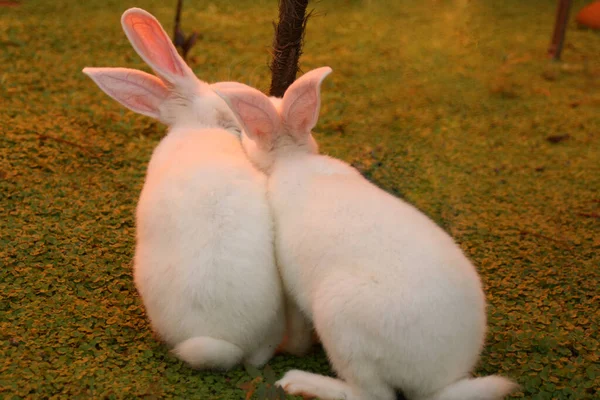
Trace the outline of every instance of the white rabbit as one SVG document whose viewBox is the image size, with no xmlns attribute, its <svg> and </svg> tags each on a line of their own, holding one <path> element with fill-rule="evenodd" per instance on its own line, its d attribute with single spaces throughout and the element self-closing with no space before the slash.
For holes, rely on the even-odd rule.
<svg viewBox="0 0 600 400">
<path fill-rule="evenodd" d="M 241 129 L 226 103 L 212 91 L 214 87 L 235 87 L 236 83 L 208 84 L 197 79 L 179 55 L 158 21 L 143 9 L 131 8 L 124 13 L 121 20 L 124 31 L 137 52 L 152 68 L 158 77 L 140 71 L 121 68 L 87 68 L 83 70 L 107 94 L 131 110 L 160 120 L 170 127 L 168 134 L 156 148 L 149 163 L 145 182 L 136 211 L 137 230 L 134 263 L 134 280 L 154 330 L 174 351 L 179 358 L 198 369 L 227 369 L 243 361 L 259 366 L 270 359 L 282 339 L 285 327 L 283 292 L 274 256 L 272 219 L 266 196 L 266 177 L 246 158 L 240 139 Z"/>
<path fill-rule="evenodd" d="M 334 369 L 341 380 L 296 370 L 289 371 L 278 383 L 289 393 L 311 395 L 323 399 L 367 400 L 393 400 L 398 389 L 410 400 L 493 400 L 502 398 L 519 387 L 510 380 L 499 376 L 469 378 L 482 350 L 486 328 L 485 299 L 477 272 L 450 236 L 417 209 L 371 184 L 353 168 L 341 161 L 319 154 L 311 130 L 317 122 L 320 104 L 320 83 L 332 70 L 325 66 L 307 73 L 292 84 L 278 105 L 256 90 L 248 87 L 225 88 L 216 90 L 229 104 L 254 143 L 244 141 L 249 158 L 269 175 L 268 194 L 275 220 L 275 250 L 285 289 L 305 316 L 313 322 Z"/>
</svg>

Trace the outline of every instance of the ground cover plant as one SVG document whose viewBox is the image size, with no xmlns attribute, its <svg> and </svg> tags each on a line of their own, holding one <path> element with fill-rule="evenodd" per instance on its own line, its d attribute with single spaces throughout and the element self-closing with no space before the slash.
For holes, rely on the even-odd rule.
<svg viewBox="0 0 600 400">
<path fill-rule="evenodd" d="M 311 4 L 318 12 L 309 22 L 301 65 L 304 71 L 327 64 L 335 71 L 324 83 L 321 118 L 315 134 L 323 152 L 352 163 L 372 181 L 421 208 L 452 235 L 479 268 L 488 299 L 489 333 L 477 374 L 501 373 L 517 380 L 523 388 L 514 398 L 541 399 L 592 399 L 600 397 L 599 323 L 600 219 L 600 34 L 570 24 L 561 62 L 550 62 L 545 56 L 554 20 L 555 2 L 545 0 L 467 1 L 423 1 L 329 0 Z M 12 7 L 0 2 L 0 294 L 0 398 L 142 398 L 239 399 L 264 394 L 257 371 L 243 369 L 212 373 L 194 371 L 179 362 L 153 337 L 132 280 L 131 265 L 134 240 L 134 211 L 148 159 L 166 128 L 117 105 L 80 72 L 84 66 L 118 66 L 147 69 L 126 40 L 118 20 L 127 7 L 139 6 L 155 14 L 171 33 L 175 3 L 155 0 L 23 1 Z M 209 81 L 238 80 L 267 91 L 270 77 L 268 62 L 277 3 L 270 0 L 187 1 L 182 19 L 187 30 L 200 32 L 187 60 L 201 78 Z M 264 378 L 265 382 L 293 367 L 331 374 L 323 352 L 318 347 L 308 357 L 275 356 Z M 574 11 L 587 2 L 574 0 Z"/>
</svg>

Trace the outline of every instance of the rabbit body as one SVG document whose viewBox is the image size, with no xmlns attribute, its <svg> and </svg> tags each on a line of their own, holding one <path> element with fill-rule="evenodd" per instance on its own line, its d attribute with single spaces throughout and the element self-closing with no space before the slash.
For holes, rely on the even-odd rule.
<svg viewBox="0 0 600 400">
<path fill-rule="evenodd" d="M 302 312 L 313 322 L 335 370 L 342 377 L 350 376 L 374 386 L 402 389 L 410 399 L 429 394 L 467 375 L 475 365 L 482 347 L 486 324 L 485 303 L 480 281 L 475 269 L 445 232 L 412 206 L 392 196 L 368 182 L 353 168 L 340 161 L 322 155 L 302 155 L 279 159 L 275 162 L 268 186 L 270 202 L 276 219 L 276 254 L 287 290 Z"/>
<path fill-rule="evenodd" d="M 194 355 L 187 356 L 179 345 L 189 339 L 202 336 L 223 340 L 240 348 L 234 364 L 244 356 L 259 365 L 267 361 L 270 348 L 273 352 L 283 336 L 284 318 L 281 287 L 273 253 L 273 235 L 270 212 L 266 199 L 264 175 L 254 168 L 245 156 L 238 137 L 221 129 L 203 129 L 179 128 L 171 131 L 157 147 L 149 164 L 147 178 L 141 194 L 136 213 L 137 231 L 134 270 L 134 280 L 154 329 L 176 352 L 180 357 L 194 365 Z"/>
<path fill-rule="evenodd" d="M 103 91 L 133 111 L 158 119 L 171 128 L 156 148 L 150 161 L 136 213 L 136 246 L 134 260 L 134 279 L 154 331 L 170 346 L 178 357 L 194 367 L 202 369 L 227 369 L 243 361 L 259 366 L 269 360 L 284 336 L 285 312 L 281 281 L 274 259 L 272 218 L 266 195 L 266 177 L 247 159 L 240 140 L 241 130 L 228 106 L 214 91 L 215 87 L 230 88 L 240 84 L 233 82 L 209 85 L 199 80 L 181 58 L 158 21 L 143 9 L 131 8 L 124 13 L 121 20 L 124 31 L 137 52 L 152 68 L 157 76 L 127 68 L 86 68 L 82 71 L 90 76 Z"/>
<path fill-rule="evenodd" d="M 342 161 L 318 154 L 318 147 L 310 132 L 317 122 L 320 103 L 319 86 L 331 68 L 325 67 L 308 72 L 291 85 L 280 102 L 273 102 L 254 89 L 238 87 L 216 91 L 228 103 L 249 136 L 243 143 L 250 159 L 269 176 L 268 195 L 275 220 L 275 250 L 286 293 L 297 310 L 294 320 L 304 317 L 308 322 L 300 327 L 313 323 L 333 367 L 341 380 L 297 370 L 288 371 L 278 383 L 289 393 L 309 395 L 324 399 L 367 400 L 394 400 L 399 389 L 411 400 L 498 400 L 517 388 L 511 380 L 498 376 L 470 379 L 469 374 L 476 364 L 483 345 L 486 328 L 485 301 L 479 277 L 474 267 L 448 234 L 417 209 L 368 182 L 358 171 Z M 300 344 L 307 336 L 306 331 L 290 332 Z"/>
</svg>

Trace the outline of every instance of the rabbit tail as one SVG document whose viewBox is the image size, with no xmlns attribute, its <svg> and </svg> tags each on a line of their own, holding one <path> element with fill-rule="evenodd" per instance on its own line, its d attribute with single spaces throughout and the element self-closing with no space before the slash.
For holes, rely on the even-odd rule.
<svg viewBox="0 0 600 400">
<path fill-rule="evenodd" d="M 466 378 L 455 382 L 443 388 L 431 396 L 425 397 L 420 400 L 499 400 L 504 398 L 509 394 L 517 390 L 520 386 L 509 379 L 495 375 L 490 376 L 473 378 Z"/>
<path fill-rule="evenodd" d="M 223 340 L 206 337 L 193 337 L 178 344 L 174 347 L 173 352 L 177 358 L 185 362 L 194 368 L 203 370 L 210 369 L 221 369 L 226 370 L 231 368 L 238 364 L 242 361 L 244 354 L 243 350 L 236 345 Z"/>
</svg>

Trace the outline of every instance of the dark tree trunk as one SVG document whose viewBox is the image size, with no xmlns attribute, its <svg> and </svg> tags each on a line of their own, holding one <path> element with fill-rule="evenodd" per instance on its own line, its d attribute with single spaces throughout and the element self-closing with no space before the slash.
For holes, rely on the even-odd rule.
<svg viewBox="0 0 600 400">
<path fill-rule="evenodd" d="M 273 43 L 273 58 L 270 67 L 272 74 L 271 86 L 269 93 L 271 96 L 282 97 L 286 90 L 294 81 L 299 68 L 299 59 L 302 52 L 302 48 L 306 24 L 310 13 L 306 14 L 308 0 L 279 0 L 279 20 L 277 24 L 274 24 L 275 31 L 275 35 Z"/>
<path fill-rule="evenodd" d="M 558 0 L 558 4 L 555 23 L 551 44 L 548 50 L 548 55 L 554 59 L 559 60 L 561 55 L 568 22 L 569 13 L 571 5 L 571 0 Z"/>
</svg>

